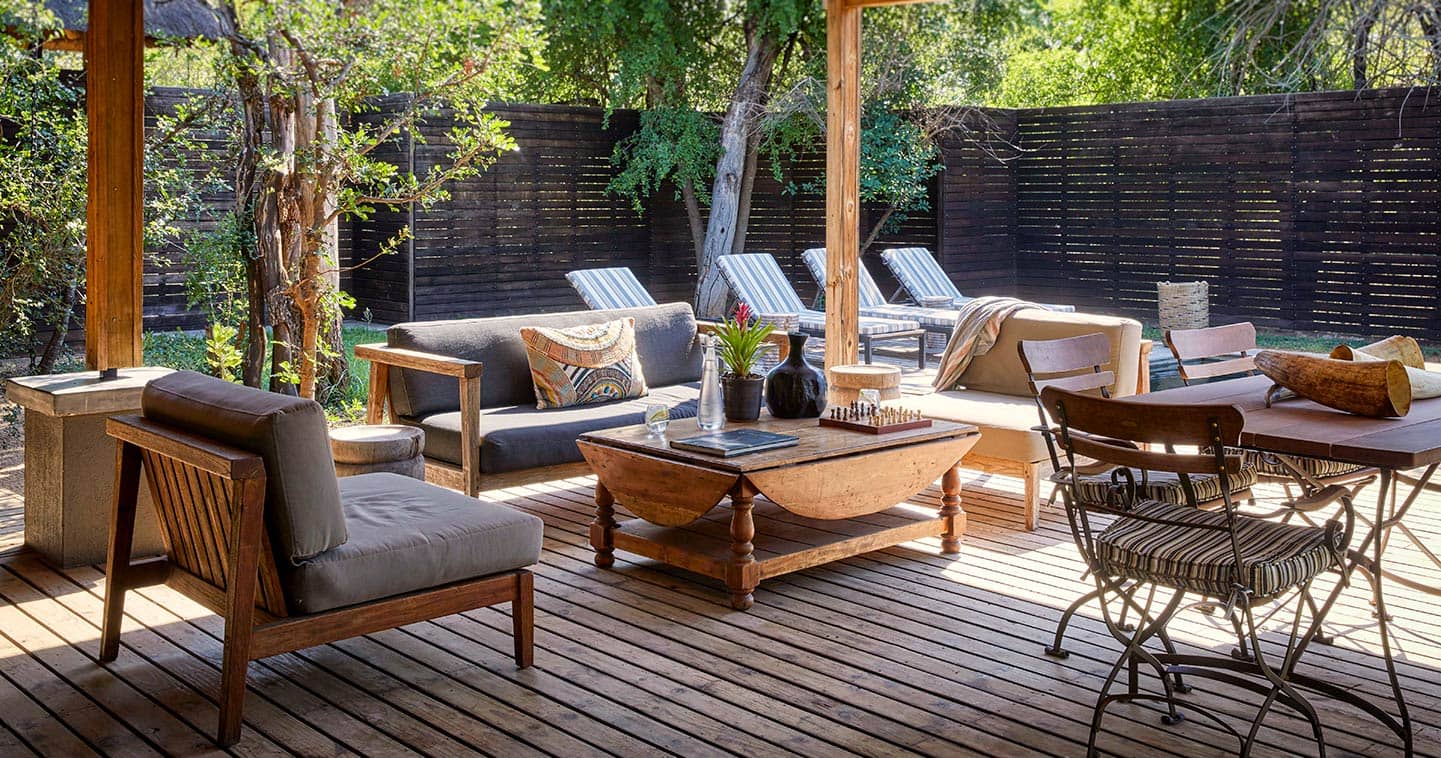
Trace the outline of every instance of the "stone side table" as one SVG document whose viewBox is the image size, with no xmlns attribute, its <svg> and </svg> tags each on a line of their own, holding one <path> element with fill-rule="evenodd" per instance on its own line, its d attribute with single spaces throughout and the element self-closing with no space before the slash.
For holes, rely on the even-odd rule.
<svg viewBox="0 0 1441 758">
<path fill-rule="evenodd" d="M 423 456 L 424 432 L 420 428 L 403 425 L 362 425 L 332 429 L 330 433 L 332 451 L 338 477 L 345 477 L 368 473 L 386 472 L 399 474 L 423 481 L 425 477 Z"/>
<path fill-rule="evenodd" d="M 24 438 L 24 509 L 25 543 L 53 565 L 67 567 L 103 563 L 107 556 L 117 455 L 115 441 L 105 434 L 105 421 L 109 416 L 139 412 L 141 392 L 150 380 L 171 372 L 169 368 L 120 368 L 117 379 L 102 381 L 97 372 L 40 375 L 10 379 L 6 385 L 8 399 L 25 409 Z M 136 557 L 164 554 L 165 548 L 147 486 L 140 487 L 133 552 Z"/>
</svg>

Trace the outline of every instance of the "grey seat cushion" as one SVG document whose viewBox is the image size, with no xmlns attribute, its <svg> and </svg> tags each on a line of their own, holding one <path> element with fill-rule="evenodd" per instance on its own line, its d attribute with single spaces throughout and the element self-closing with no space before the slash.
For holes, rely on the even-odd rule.
<svg viewBox="0 0 1441 758">
<path fill-rule="evenodd" d="M 634 318 L 637 351 L 648 385 L 661 387 L 699 380 L 702 352 L 696 342 L 696 323 L 690 306 L 684 302 L 656 306 L 606 311 L 583 311 L 476 319 L 404 323 L 387 329 L 387 345 L 482 362 L 481 408 L 497 408 L 535 403 L 533 384 L 520 329 L 525 326 L 562 328 L 599 323 L 626 317 Z M 455 378 L 406 369 L 391 369 L 391 397 L 397 416 L 421 417 L 460 409 L 458 383 Z"/>
<path fill-rule="evenodd" d="M 142 412 L 147 419 L 259 455 L 265 462 L 267 481 L 266 519 L 278 556 L 295 563 L 346 543 L 346 522 L 343 516 L 325 417 L 320 405 L 313 401 L 250 388 L 193 372 L 170 373 L 149 383 L 142 394 Z"/>
<path fill-rule="evenodd" d="M 293 613 L 313 613 L 530 566 L 539 560 L 544 527 L 540 518 L 503 505 L 480 501 L 446 489 L 390 473 L 374 473 L 339 480 L 339 490 L 351 539 L 346 543 L 303 562 L 286 572 L 287 593 Z"/>
<path fill-rule="evenodd" d="M 671 418 L 689 418 L 695 416 L 700 384 L 690 384 L 652 388 L 648 396 L 616 402 L 556 409 L 537 410 L 533 404 L 487 409 L 481 413 L 481 471 L 488 475 L 583 460 L 575 441 L 580 434 L 603 429 L 643 423 L 645 406 L 652 403 L 663 403 L 671 407 Z M 462 448 L 460 434 L 461 414 L 455 410 L 406 421 L 420 426 L 425 432 L 425 453 L 427 457 L 460 465 Z"/>
</svg>

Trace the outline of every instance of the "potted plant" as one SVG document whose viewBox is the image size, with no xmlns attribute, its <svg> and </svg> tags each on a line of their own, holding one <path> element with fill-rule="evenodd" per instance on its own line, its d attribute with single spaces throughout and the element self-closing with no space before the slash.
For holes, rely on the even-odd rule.
<svg viewBox="0 0 1441 758">
<path fill-rule="evenodd" d="M 741 303 L 731 318 L 720 323 L 714 332 L 720 357 L 727 370 L 722 379 L 725 415 L 730 421 L 755 421 L 759 415 L 765 378 L 755 370 L 760 351 L 773 328 L 769 323 L 761 322 L 747 304 Z"/>
</svg>

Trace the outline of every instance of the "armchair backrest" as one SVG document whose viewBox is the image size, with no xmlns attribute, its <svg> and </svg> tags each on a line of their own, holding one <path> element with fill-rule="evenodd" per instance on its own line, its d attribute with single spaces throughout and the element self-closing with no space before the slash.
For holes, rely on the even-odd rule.
<svg viewBox="0 0 1441 758">
<path fill-rule="evenodd" d="M 1140 372 L 1141 325 L 1132 319 L 1081 313 L 1068 313 L 1039 309 L 1028 309 L 1013 314 L 1003 324 L 991 349 L 983 355 L 976 356 L 958 382 L 969 389 L 1026 397 L 1032 396 L 1030 377 L 1020 358 L 1019 345 L 1021 341 L 1052 340 L 1100 333 L 1106 337 L 1109 355 L 1102 369 L 1113 372 L 1113 385 L 1107 389 L 1112 397 L 1122 397 L 1136 393 Z"/>
<path fill-rule="evenodd" d="M 671 303 L 648 307 L 593 311 L 579 311 L 486 318 L 404 323 L 391 326 L 387 331 L 388 346 L 482 362 L 481 408 L 535 404 L 535 394 L 520 328 L 529 326 L 564 328 L 630 317 L 635 319 L 636 346 L 648 386 L 661 387 L 697 381 L 700 377 L 702 352 L 696 341 L 697 323 L 689 303 Z M 390 377 L 390 399 L 395 413 L 406 418 L 460 410 L 459 388 L 455 378 L 392 367 Z"/>
<path fill-rule="evenodd" d="M 266 523 L 280 562 L 296 564 L 345 543 L 348 537 L 323 409 L 314 401 L 250 388 L 197 373 L 181 371 L 150 381 L 142 395 L 142 410 L 145 420 L 197 437 L 256 454 L 264 461 L 266 476 Z"/>
</svg>

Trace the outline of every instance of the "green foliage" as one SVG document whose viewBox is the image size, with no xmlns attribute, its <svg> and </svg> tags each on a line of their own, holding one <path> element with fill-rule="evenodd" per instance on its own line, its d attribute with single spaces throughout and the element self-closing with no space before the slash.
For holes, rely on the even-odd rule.
<svg viewBox="0 0 1441 758">
<path fill-rule="evenodd" d="M 382 330 L 363 325 L 346 325 L 342 331 L 345 357 L 349 365 L 350 381 L 338 388 L 325 399 L 324 406 L 333 421 L 358 421 L 363 418 L 369 371 L 369 362 L 354 357 L 354 346 L 365 343 L 383 342 L 385 338 Z M 207 354 L 208 342 L 204 335 L 177 331 L 169 332 L 146 332 L 143 336 L 144 364 L 213 374 Z"/>
<path fill-rule="evenodd" d="M 720 150 L 718 142 L 719 128 L 715 121 L 694 110 L 668 107 L 642 111 L 638 130 L 617 143 L 610 162 L 622 169 L 608 185 L 608 190 L 631 201 L 637 212 L 643 211 L 645 201 L 656 193 L 665 182 L 671 181 L 678 199 L 682 183 L 690 182 L 702 203 L 709 203 L 709 189 Z"/>
<path fill-rule="evenodd" d="M 729 367 L 730 373 L 738 377 L 749 377 L 754 375 L 754 369 L 760 350 L 773 330 L 773 325 L 759 320 L 746 304 L 742 303 L 732 317 L 719 323 L 714 332 L 718 347 L 718 353 L 723 362 Z"/>
<path fill-rule="evenodd" d="M 47 331 L 67 329 L 76 303 L 83 295 L 85 256 L 86 158 L 86 126 L 82 92 L 76 72 L 62 70 L 60 56 L 39 51 L 36 43 L 43 31 L 30 38 L 0 35 L 0 115 L 0 192 L 0 355 L 30 355 L 32 368 L 44 366 L 40 340 Z"/>
<path fill-rule="evenodd" d="M 237 371 L 242 367 L 243 356 L 235 344 L 238 333 L 237 328 L 221 324 L 214 324 L 205 339 L 206 361 L 211 374 L 226 381 L 238 381 Z"/>
</svg>

